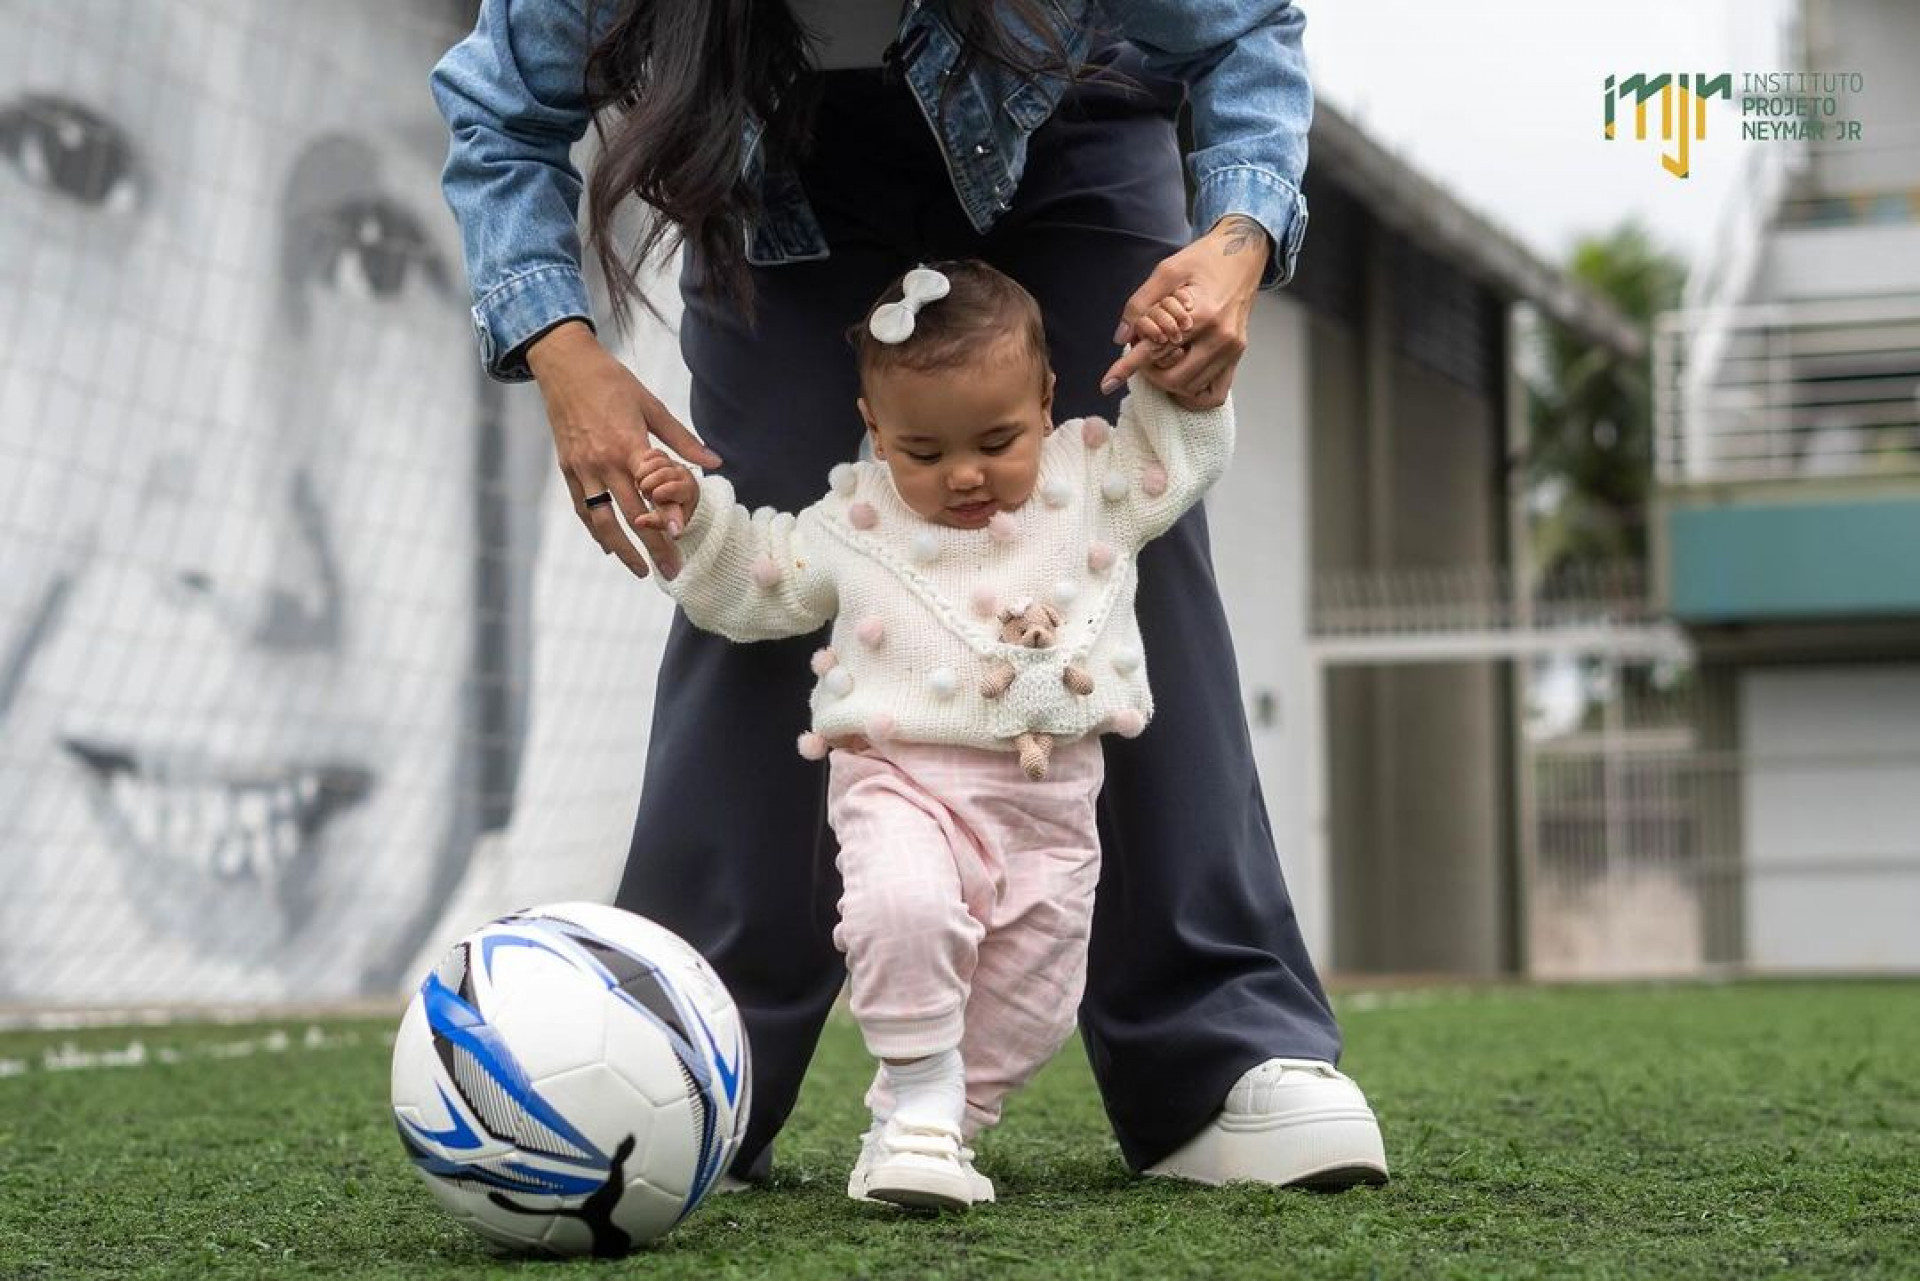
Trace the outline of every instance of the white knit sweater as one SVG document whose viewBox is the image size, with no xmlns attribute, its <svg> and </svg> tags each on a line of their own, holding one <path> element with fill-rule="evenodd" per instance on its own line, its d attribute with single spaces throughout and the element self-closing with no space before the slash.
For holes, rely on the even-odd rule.
<svg viewBox="0 0 1920 1281">
<path fill-rule="evenodd" d="M 1187 412 L 1141 377 L 1134 378 L 1115 430 L 1098 418 L 1063 422 L 1045 442 L 1034 496 L 986 529 L 960 531 L 920 518 L 899 497 L 885 463 L 867 461 L 834 467 L 827 496 L 795 515 L 764 508 L 748 514 L 723 476 L 703 476 L 700 499 L 679 543 L 685 569 L 672 583 L 655 576 L 696 625 L 740 642 L 808 634 L 835 619 L 829 655 L 816 655 L 811 727 L 829 740 L 851 735 L 1009 751 L 1022 731 L 1046 732 L 1063 741 L 1113 729 L 1137 734 L 1153 708 L 1134 608 L 1137 551 L 1193 505 L 1225 469 L 1233 444 L 1233 408 Z M 1053 647 L 1021 648 L 1000 642 L 997 609 L 1030 599 L 1049 601 L 1067 616 Z M 981 683 L 994 660 L 1011 661 L 1017 673 L 1013 686 L 995 700 L 982 696 Z M 1095 680 L 1091 694 L 1075 695 L 1061 681 L 1068 662 L 1080 664 Z"/>
</svg>

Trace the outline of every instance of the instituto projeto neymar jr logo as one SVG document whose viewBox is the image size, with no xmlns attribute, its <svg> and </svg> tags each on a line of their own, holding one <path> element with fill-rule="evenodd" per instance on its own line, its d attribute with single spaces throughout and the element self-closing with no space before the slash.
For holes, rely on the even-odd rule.
<svg viewBox="0 0 1920 1281">
<path fill-rule="evenodd" d="M 1744 142 L 1771 144 L 1845 145 L 1863 143 L 1865 132 L 1860 116 L 1865 77 L 1858 71 L 1741 72 L 1738 101 L 1739 138 Z M 1649 102 L 1659 98 L 1660 140 L 1673 149 L 1660 155 L 1661 165 L 1676 179 L 1690 176 L 1690 143 L 1707 139 L 1707 102 L 1714 98 L 1736 99 L 1733 73 L 1664 73 L 1653 75 L 1638 73 L 1623 78 L 1607 75 L 1604 86 L 1604 136 L 1608 141 L 1618 137 L 1618 108 L 1631 104 L 1636 140 L 1648 138 Z"/>
<path fill-rule="evenodd" d="M 1616 106 L 1620 100 L 1631 100 L 1634 114 L 1634 138 L 1644 141 L 1648 135 L 1648 103 L 1657 96 L 1660 104 L 1660 140 L 1675 147 L 1673 154 L 1661 153 L 1661 165 L 1676 178 L 1687 178 L 1690 173 L 1690 140 L 1707 138 L 1707 100 L 1717 97 L 1733 99 L 1733 82 L 1731 72 L 1710 77 L 1702 73 L 1663 73 L 1656 75 L 1637 73 L 1617 82 L 1615 76 L 1606 76 L 1604 102 L 1604 137 L 1610 141 L 1617 137 Z"/>
</svg>

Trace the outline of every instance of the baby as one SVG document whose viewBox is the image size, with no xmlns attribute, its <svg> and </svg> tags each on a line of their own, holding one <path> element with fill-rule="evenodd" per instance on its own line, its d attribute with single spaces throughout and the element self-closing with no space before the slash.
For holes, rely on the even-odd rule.
<svg viewBox="0 0 1920 1281">
<path fill-rule="evenodd" d="M 723 476 L 697 477 L 664 453 L 650 454 L 637 476 L 651 505 L 681 505 L 683 570 L 665 586 L 695 625 L 742 642 L 807 634 L 833 621 L 830 644 L 813 655 L 812 724 L 797 743 L 803 757 L 828 760 L 828 806 L 844 887 L 835 942 L 847 957 L 853 1014 L 880 1067 L 868 1098 L 873 1120 L 848 1183 L 849 1196 L 923 1208 L 963 1208 L 995 1197 L 966 1145 L 1071 1034 L 1082 987 L 1099 856 L 1095 808 L 1104 773 L 1100 734 L 1139 735 L 1154 711 L 1134 607 L 1136 552 L 1192 506 L 1224 469 L 1232 448 L 1232 407 L 1189 412 L 1137 377 L 1113 427 L 1097 417 L 1052 423 L 1054 381 L 1038 304 L 1018 283 L 983 263 L 969 260 L 916 268 L 892 284 L 853 333 L 872 460 L 835 466 L 827 495 L 798 514 L 743 510 Z M 1182 331 L 1183 311 L 1165 308 L 1158 327 L 1172 339 Z"/>
</svg>

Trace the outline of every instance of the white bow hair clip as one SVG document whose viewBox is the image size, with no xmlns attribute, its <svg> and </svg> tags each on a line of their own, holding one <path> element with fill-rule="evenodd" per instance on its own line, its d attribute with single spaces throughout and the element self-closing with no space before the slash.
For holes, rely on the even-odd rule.
<svg viewBox="0 0 1920 1281">
<path fill-rule="evenodd" d="M 904 296 L 901 301 L 886 303 L 875 309 L 869 321 L 869 329 L 874 338 L 886 344 L 898 344 L 909 338 L 915 330 L 917 312 L 926 304 L 947 296 L 950 291 L 950 281 L 942 272 L 928 267 L 916 267 L 905 274 L 902 283 Z"/>
</svg>

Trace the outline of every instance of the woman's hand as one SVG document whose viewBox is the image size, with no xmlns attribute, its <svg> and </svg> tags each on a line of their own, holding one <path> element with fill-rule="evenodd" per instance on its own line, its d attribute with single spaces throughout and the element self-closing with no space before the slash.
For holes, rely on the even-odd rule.
<svg viewBox="0 0 1920 1281">
<path fill-rule="evenodd" d="M 1146 367 L 1149 380 L 1169 393 L 1176 402 L 1189 409 L 1213 408 L 1225 403 L 1238 363 L 1246 350 L 1248 318 L 1272 247 L 1263 226 L 1237 213 L 1223 218 L 1204 236 L 1162 261 L 1126 303 L 1114 341 L 1132 344 L 1101 380 L 1102 393 L 1111 394 L 1138 370 Z M 1176 332 L 1184 316 L 1184 331 Z"/>
<path fill-rule="evenodd" d="M 528 350 L 528 363 L 541 389 L 559 463 L 578 515 L 602 550 L 619 558 L 638 578 L 648 576 L 647 556 L 671 579 L 682 563 L 673 542 L 684 528 L 688 513 L 672 502 L 651 513 L 638 484 L 656 455 L 653 440 L 704 467 L 719 467 L 720 461 L 622 364 L 605 350 L 585 323 L 570 320 L 542 336 Z M 620 515 L 647 549 L 644 557 L 622 528 Z M 600 495 L 610 495 L 611 501 L 587 502 Z"/>
</svg>

